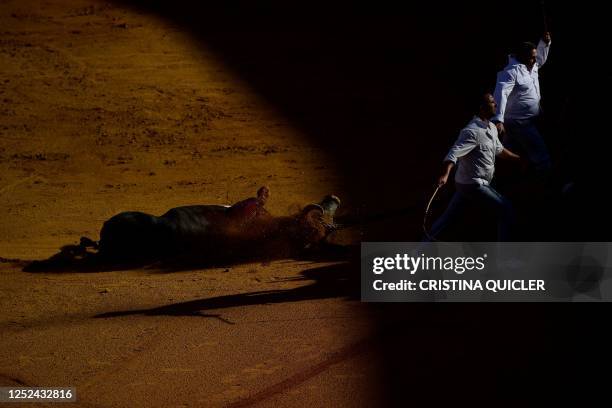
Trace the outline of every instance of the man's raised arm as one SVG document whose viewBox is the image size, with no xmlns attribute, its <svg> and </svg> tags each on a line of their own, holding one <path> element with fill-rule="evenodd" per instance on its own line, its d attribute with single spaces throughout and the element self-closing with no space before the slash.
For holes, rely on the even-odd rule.
<svg viewBox="0 0 612 408">
<path fill-rule="evenodd" d="M 539 42 L 537 48 L 537 55 L 536 60 L 539 66 L 544 65 L 548 57 L 551 41 L 551 35 L 549 32 L 545 32 L 542 38 Z"/>
</svg>

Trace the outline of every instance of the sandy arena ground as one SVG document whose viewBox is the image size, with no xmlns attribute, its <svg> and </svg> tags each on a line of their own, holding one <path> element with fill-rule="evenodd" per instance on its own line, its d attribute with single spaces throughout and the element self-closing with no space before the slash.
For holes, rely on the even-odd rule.
<svg viewBox="0 0 612 408">
<path fill-rule="evenodd" d="M 154 268 L 90 273 L 22 273 L 23 261 L 48 258 L 63 245 L 76 243 L 81 236 L 96 238 L 103 221 L 120 211 L 137 210 L 159 215 L 174 206 L 206 203 L 227 204 L 252 195 L 260 185 L 268 185 L 272 192 L 269 208 L 275 214 L 288 214 L 330 192 L 343 196 L 342 181 L 329 158 L 223 65 L 213 53 L 193 44 L 187 33 L 155 17 L 93 0 L 31 1 L 0 1 L 0 214 L 0 385 L 76 386 L 79 407 L 176 406 L 369 406 L 367 391 L 373 380 L 365 374 L 377 364 L 364 344 L 370 333 L 367 311 L 357 300 L 349 300 L 343 287 L 326 287 L 326 276 L 348 272 L 336 264 L 282 260 L 202 270 L 160 271 Z"/>
<path fill-rule="evenodd" d="M 0 386 L 76 386 L 78 407 L 287 407 L 462 406 L 502 407 L 587 405 L 584 399 L 606 389 L 605 376 L 598 376 L 609 345 L 608 309 L 532 304 L 367 304 L 359 302 L 359 266 L 351 262 L 280 259 L 204 268 L 155 264 L 131 269 L 89 272 L 73 268 L 61 273 L 23 271 L 30 260 L 45 260 L 84 235 L 96 239 L 103 222 L 121 211 L 136 210 L 158 215 L 172 207 L 194 204 L 228 204 L 253 195 L 262 184 L 270 187 L 269 211 L 286 216 L 332 192 L 344 200 L 339 214 L 377 221 L 336 234 L 336 242 L 419 240 L 422 234 L 423 212 L 447 148 L 472 114 L 468 95 L 495 85 L 495 72 L 506 64 L 508 47 L 519 39 L 535 39 L 542 33 L 543 1 L 521 0 L 511 7 L 495 1 L 482 8 L 478 2 L 408 2 L 396 8 L 394 2 L 347 6 L 342 2 L 234 2 L 113 0 L 0 0 Z M 558 168 L 558 193 L 540 197 L 520 188 L 509 190 L 524 241 L 609 241 L 608 173 L 601 164 L 609 162 L 605 123 L 610 72 L 604 63 L 607 13 L 591 4 L 547 3 L 554 45 L 542 76 L 545 135 Z M 455 239 L 481 241 L 495 239 L 495 225 L 471 213 L 455 229 Z M 454 190 L 448 188 L 437 196 L 432 215 L 443 211 Z M 500 164 L 499 178 L 521 172 Z M 595 84 L 583 85 L 585 71 Z M 575 186 L 562 193 L 566 180 Z"/>
</svg>

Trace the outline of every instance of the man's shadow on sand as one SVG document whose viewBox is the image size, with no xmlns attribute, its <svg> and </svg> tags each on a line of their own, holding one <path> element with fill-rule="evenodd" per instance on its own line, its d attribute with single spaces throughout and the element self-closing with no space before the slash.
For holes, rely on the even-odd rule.
<svg viewBox="0 0 612 408">
<path fill-rule="evenodd" d="M 209 314 L 204 311 L 252 305 L 294 302 L 309 300 L 344 297 L 357 300 L 360 295 L 360 278 L 358 265 L 353 262 L 348 261 L 332 265 L 310 269 L 300 272 L 300 276 L 286 279 L 286 281 L 314 281 L 308 285 L 286 290 L 273 290 L 259 291 L 201 299 L 171 304 L 153 308 L 109 312 L 97 315 L 94 318 L 108 318 L 134 315 L 157 316 L 192 316 L 217 318 L 229 324 L 234 324 L 222 318 L 219 314 Z"/>
</svg>

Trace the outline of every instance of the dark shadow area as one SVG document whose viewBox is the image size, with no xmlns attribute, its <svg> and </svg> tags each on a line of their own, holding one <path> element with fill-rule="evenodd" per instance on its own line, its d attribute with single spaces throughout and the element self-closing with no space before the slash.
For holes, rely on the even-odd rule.
<svg viewBox="0 0 612 408">
<path fill-rule="evenodd" d="M 357 265 L 349 262 L 344 262 L 335 265 L 311 269 L 302 272 L 301 277 L 291 280 L 315 281 L 311 284 L 288 290 L 273 290 L 244 293 L 197 300 L 172 304 L 150 309 L 112 312 L 97 315 L 96 318 L 105 318 L 139 314 L 153 316 L 159 315 L 180 316 L 202 316 L 207 317 L 212 315 L 203 313 L 204 311 L 263 304 L 294 302 L 317 299 L 344 297 L 358 300 L 360 292 L 360 280 Z"/>
</svg>

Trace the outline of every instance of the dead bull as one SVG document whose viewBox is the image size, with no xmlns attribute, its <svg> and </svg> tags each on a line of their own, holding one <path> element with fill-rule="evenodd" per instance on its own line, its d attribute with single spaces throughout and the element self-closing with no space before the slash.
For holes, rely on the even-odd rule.
<svg viewBox="0 0 612 408">
<path fill-rule="evenodd" d="M 264 210 L 263 206 L 243 209 L 242 204 L 254 199 L 246 200 L 233 206 L 207 205 L 186 206 L 174 208 L 159 217 L 141 212 L 122 212 L 107 220 L 102 227 L 98 246 L 99 254 L 102 258 L 113 261 L 119 261 L 139 259 L 157 259 L 177 255 L 189 255 L 204 259 L 223 257 L 265 255 L 269 252 L 276 256 L 283 254 L 289 255 L 317 244 L 324 240 L 335 228 L 333 218 L 340 201 L 336 196 L 327 196 L 318 204 L 307 205 L 301 212 L 294 216 L 274 217 Z"/>
</svg>

